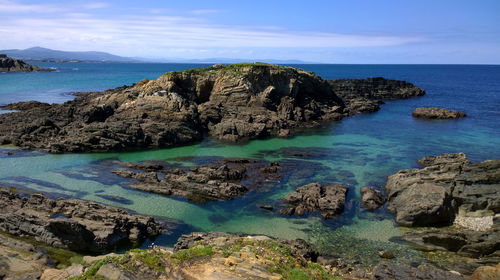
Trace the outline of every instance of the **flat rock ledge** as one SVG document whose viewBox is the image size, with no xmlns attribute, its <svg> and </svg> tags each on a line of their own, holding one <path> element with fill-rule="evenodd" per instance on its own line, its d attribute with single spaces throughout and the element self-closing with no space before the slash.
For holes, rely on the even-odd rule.
<svg viewBox="0 0 500 280">
<path fill-rule="evenodd" d="M 454 111 L 442 108 L 425 107 L 423 108 L 417 108 L 412 112 L 412 116 L 416 118 L 425 119 L 457 119 L 466 117 L 466 113 L 458 111 Z"/>
<path fill-rule="evenodd" d="M 46 72 L 55 71 L 51 69 L 42 68 L 34 65 L 30 65 L 21 60 L 20 60 L 13 58 L 8 57 L 4 54 L 0 54 L 0 72 L 35 72 L 33 71 L 42 72 Z"/>
<path fill-rule="evenodd" d="M 232 65 L 215 65 L 211 67 L 166 73 L 154 81 L 144 80 L 135 84 L 101 92 L 79 93 L 75 99 L 62 104 L 47 104 L 36 102 L 22 102 L 5 106 L 5 108 L 22 111 L 0 115 L 0 144 L 12 144 L 25 149 L 42 149 L 53 153 L 74 152 L 114 151 L 137 148 L 159 148 L 189 144 L 200 140 L 206 135 L 220 140 L 233 142 L 274 136 L 287 137 L 296 130 L 320 125 L 325 122 L 338 120 L 358 112 L 374 111 L 373 107 L 386 99 L 407 98 L 425 94 L 423 90 L 409 83 L 378 78 L 349 82 L 345 80 L 329 82 L 310 72 L 290 67 L 259 63 L 243 63 Z"/>
<path fill-rule="evenodd" d="M 281 214 L 286 214 L 291 215 L 296 214 L 301 216 L 309 212 L 320 212 L 323 219 L 329 219 L 339 215 L 343 212 L 348 189 L 348 185 L 338 184 L 331 184 L 324 186 L 318 183 L 311 183 L 298 188 L 293 192 L 285 196 L 284 200 L 290 207 L 279 210 Z"/>
<path fill-rule="evenodd" d="M 207 164 L 186 168 L 164 168 L 162 164 L 121 163 L 124 166 L 130 168 L 112 171 L 116 175 L 127 178 L 133 178 L 138 180 L 129 184 L 130 187 L 139 190 L 166 195 L 181 196 L 194 201 L 203 202 L 207 200 L 228 200 L 242 195 L 252 189 L 256 189 L 264 181 L 267 183 L 280 178 L 280 165 L 276 162 L 269 162 L 261 160 L 243 159 L 224 159 Z"/>
<path fill-rule="evenodd" d="M 452 223 L 459 211 L 465 215 L 470 212 L 484 210 L 492 216 L 500 212 L 500 160 L 489 160 L 478 163 L 471 163 L 463 152 L 455 154 L 445 154 L 438 156 L 423 157 L 418 162 L 425 167 L 421 169 L 402 170 L 388 178 L 385 188 L 388 195 L 388 209 L 396 215 L 396 223 L 405 226 L 425 226 L 448 225 Z"/>
<path fill-rule="evenodd" d="M 53 247 L 86 252 L 100 252 L 112 249 L 119 244 L 136 244 L 148 237 L 159 235 L 162 231 L 162 225 L 149 216 L 133 215 L 126 211 L 119 208 L 104 205 L 93 202 L 74 199 L 62 199 L 52 200 L 40 194 L 34 194 L 29 197 L 22 197 L 17 193 L 0 188 L 0 230 L 18 236 L 30 236 L 41 242 Z"/>
</svg>

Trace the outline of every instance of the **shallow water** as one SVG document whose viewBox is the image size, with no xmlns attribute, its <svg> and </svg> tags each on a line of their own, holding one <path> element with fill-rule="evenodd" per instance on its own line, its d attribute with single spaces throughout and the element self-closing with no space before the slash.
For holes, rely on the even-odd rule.
<svg viewBox="0 0 500 280">
<path fill-rule="evenodd" d="M 465 152 L 473 162 L 500 157 L 500 110 L 500 66 L 426 65 L 299 65 L 304 69 L 313 71 L 325 78 L 360 78 L 378 76 L 409 81 L 425 89 L 428 95 L 419 98 L 389 102 L 377 113 L 359 115 L 307 131 L 293 138 L 256 140 L 241 144 L 227 144 L 208 139 L 194 145 L 168 149 L 117 153 L 52 155 L 37 151 L 29 152 L 3 147 L 0 151 L 0 183 L 7 186 L 14 185 L 62 196 L 78 197 L 123 207 L 140 213 L 180 222 L 179 227 L 171 229 L 171 233 L 157 238 L 156 244 L 171 245 L 181 233 L 194 230 L 236 232 L 252 234 L 264 234 L 278 237 L 307 239 L 325 252 L 346 257 L 370 264 L 378 260 L 377 251 L 383 248 L 393 248 L 399 261 L 423 261 L 419 253 L 398 242 L 390 242 L 401 233 L 384 207 L 372 213 L 359 207 L 359 188 L 369 184 L 382 189 L 387 177 L 401 169 L 417 167 L 416 160 L 424 156 L 455 152 Z M 163 160 L 188 165 L 201 160 L 207 160 L 214 156 L 256 158 L 284 162 L 297 168 L 275 185 L 250 192 L 246 196 L 229 201 L 208 202 L 203 204 L 191 202 L 181 198 L 168 197 L 132 190 L 125 185 L 128 181 L 108 172 L 116 167 L 116 160 L 130 161 Z M 134 82 L 146 78 L 154 78 L 166 71 L 201 66 L 174 64 L 146 64 L 40 63 L 41 67 L 58 67 L 59 72 L 0 75 L 0 104 L 23 100 L 34 99 L 47 102 L 62 102 L 70 98 L 69 93 L 82 90 L 100 90 Z M 298 186 L 315 181 L 345 183 L 350 186 L 345 212 L 337 219 L 322 221 L 317 214 L 302 218 L 282 216 L 259 208 L 263 203 L 279 205 L 278 200 Z M 411 112 L 415 107 L 436 106 L 465 111 L 468 115 L 466 119 L 446 121 L 424 121 L 412 119 Z"/>
</svg>

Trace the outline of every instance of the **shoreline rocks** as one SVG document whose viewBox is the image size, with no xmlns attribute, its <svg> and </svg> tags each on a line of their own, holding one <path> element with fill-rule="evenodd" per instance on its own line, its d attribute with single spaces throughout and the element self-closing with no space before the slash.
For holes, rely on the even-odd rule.
<svg viewBox="0 0 500 280">
<path fill-rule="evenodd" d="M 41 242 L 53 247 L 86 252 L 100 252 L 112 249 L 123 243 L 137 243 L 147 238 L 159 235 L 162 231 L 162 225 L 150 217 L 139 215 L 133 215 L 122 209 L 92 202 L 75 199 L 62 199 L 52 200 L 40 194 L 34 194 L 29 197 L 23 197 L 18 194 L 8 190 L 0 188 L 0 230 L 19 236 L 30 236 Z"/>
<path fill-rule="evenodd" d="M 378 78 L 352 81 L 345 80 L 328 82 L 310 72 L 294 68 L 260 63 L 231 65 L 215 65 L 211 67 L 166 73 L 154 81 L 144 80 L 135 84 L 101 92 L 79 93 L 75 99 L 62 104 L 51 105 L 34 102 L 22 102 L 6 106 L 6 108 L 17 108 L 23 111 L 0 115 L 0 144 L 13 144 L 25 149 L 42 149 L 53 153 L 74 152 L 114 151 L 137 148 L 158 148 L 182 145 L 199 141 L 206 135 L 225 141 L 233 142 L 275 136 L 289 136 L 294 129 L 317 126 L 324 122 L 338 120 L 366 109 L 351 109 L 345 106 L 355 99 L 362 103 L 380 103 L 382 99 L 407 98 L 425 94 L 423 90 L 409 83 Z"/>
<path fill-rule="evenodd" d="M 48 72 L 53 71 L 55 70 L 42 68 L 34 65 L 30 65 L 21 60 L 20 60 L 13 58 L 8 57 L 4 54 L 0 54 L 0 73 L 3 72 L 8 72 L 6 73 L 13 72 Z"/>
<path fill-rule="evenodd" d="M 164 169 L 162 165 L 134 163 L 121 163 L 125 166 L 136 170 L 116 170 L 112 172 L 119 176 L 127 178 L 133 178 L 138 181 L 127 184 L 132 188 L 139 190 L 166 195 L 181 196 L 194 201 L 203 202 L 207 200 L 227 200 L 235 198 L 244 194 L 250 190 L 256 188 L 264 181 L 270 181 L 280 179 L 280 167 L 279 163 L 248 159 L 223 159 L 209 164 L 205 164 L 188 168 L 172 168 Z"/>
<path fill-rule="evenodd" d="M 286 214 L 290 215 L 297 214 L 299 217 L 309 212 L 320 212 L 323 219 L 329 219 L 335 217 L 343 212 L 348 188 L 346 185 L 340 184 L 330 184 L 322 187 L 319 183 L 310 183 L 312 184 L 305 185 L 298 188 L 293 192 L 285 196 L 284 201 L 291 207 L 279 210 L 281 214 Z"/>
<path fill-rule="evenodd" d="M 415 118 L 424 119 L 457 119 L 466 117 L 466 114 L 464 112 L 454 111 L 442 108 L 425 107 L 423 108 L 417 108 L 412 112 L 412 116 Z"/>
</svg>

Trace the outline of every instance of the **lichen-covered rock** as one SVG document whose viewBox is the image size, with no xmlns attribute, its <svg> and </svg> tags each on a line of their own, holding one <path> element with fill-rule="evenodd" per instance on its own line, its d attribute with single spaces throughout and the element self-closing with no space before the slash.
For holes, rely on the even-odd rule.
<svg viewBox="0 0 500 280">
<path fill-rule="evenodd" d="M 416 118 L 425 119 L 455 119 L 462 118 L 466 117 L 466 114 L 462 112 L 457 111 L 453 111 L 446 109 L 442 108 L 426 107 L 424 108 L 417 108 L 412 112 L 412 116 Z"/>
<path fill-rule="evenodd" d="M 500 160 L 491 160 L 478 163 L 471 163 L 463 153 L 457 154 L 444 154 L 440 156 L 425 157 L 418 162 L 425 167 L 422 169 L 402 170 L 388 178 L 385 188 L 388 195 L 388 209 L 396 214 L 396 223 L 406 226 L 433 226 L 441 224 L 450 224 L 457 214 L 459 208 L 464 211 L 489 210 L 495 213 L 500 212 Z"/>
<path fill-rule="evenodd" d="M 329 219 L 338 215 L 344 210 L 345 201 L 348 189 L 347 185 L 337 184 L 330 184 L 322 187 L 319 183 L 312 183 L 298 188 L 293 192 L 285 196 L 284 201 L 291 207 L 286 209 L 282 209 L 281 213 L 286 214 L 296 214 L 301 216 L 309 212 L 320 212 L 322 217 L 325 219 Z"/>
<path fill-rule="evenodd" d="M 0 230 L 16 235 L 32 236 L 37 240 L 53 247 L 65 248 L 78 251 L 93 251 L 98 252 L 110 249 L 121 242 L 137 243 L 148 237 L 159 235 L 162 231 L 162 225 L 149 216 L 133 215 L 124 210 L 115 207 L 107 206 L 93 202 L 74 199 L 62 199 L 52 200 L 40 194 L 34 194 L 29 197 L 22 197 L 16 193 L 0 188 Z"/>
</svg>

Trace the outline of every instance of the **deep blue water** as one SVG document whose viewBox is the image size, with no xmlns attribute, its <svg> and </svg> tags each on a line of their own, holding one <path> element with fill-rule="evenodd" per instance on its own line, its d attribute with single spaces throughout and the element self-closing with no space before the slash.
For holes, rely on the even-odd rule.
<svg viewBox="0 0 500 280">
<path fill-rule="evenodd" d="M 239 232 L 292 238 L 299 237 L 307 239 L 324 250 L 332 250 L 337 254 L 367 262 L 378 260 L 377 249 L 389 247 L 394 249 L 399 260 L 416 260 L 420 255 L 404 246 L 390 242 L 390 238 L 400 234 L 399 228 L 394 225 L 393 218 L 384 208 L 370 214 L 359 207 L 359 188 L 370 185 L 382 188 L 387 177 L 402 169 L 417 167 L 416 160 L 424 156 L 452 152 L 465 152 L 473 162 L 500 158 L 500 66 L 476 65 L 291 65 L 314 72 L 325 79 L 380 77 L 409 81 L 426 90 L 426 96 L 411 99 L 387 102 L 379 112 L 354 116 L 287 139 L 254 140 L 247 143 L 230 145 L 209 139 L 194 145 L 169 149 L 120 153 L 51 155 L 39 152 L 17 152 L 14 156 L 7 156 L 8 147 L 0 148 L 0 184 L 21 186 L 39 191 L 91 200 L 123 207 L 145 214 L 156 216 L 184 224 L 157 239 L 158 244 L 171 245 L 180 233 L 192 230 Z M 136 161 L 159 159 L 191 164 L 191 160 L 180 160 L 179 157 L 208 157 L 212 156 L 235 157 L 248 157 L 287 161 L 298 166 L 298 170 L 272 187 L 253 192 L 235 200 L 202 204 L 132 190 L 123 185 L 123 180 L 107 172 L 113 168 L 113 159 Z M 45 102 L 63 102 L 72 98 L 71 93 L 78 91 L 93 91 L 131 84 L 145 78 L 154 79 L 164 72 L 206 66 L 181 64 L 96 63 L 36 63 L 43 67 L 55 67 L 58 71 L 47 73 L 20 73 L 0 75 L 0 105 L 23 100 L 37 100 Z M 305 218 L 280 216 L 260 209 L 257 205 L 274 203 L 299 185 L 314 181 L 347 183 L 350 187 L 346 209 L 339 218 L 324 222 L 315 214 Z M 425 121 L 413 119 L 410 114 L 415 108 L 425 106 L 442 107 L 467 112 L 466 119 L 442 121 Z M 299 159 L 293 156 L 298 150 L 313 152 L 313 158 Z M 127 204 L 103 199 L 107 195 L 124 197 Z"/>
</svg>

